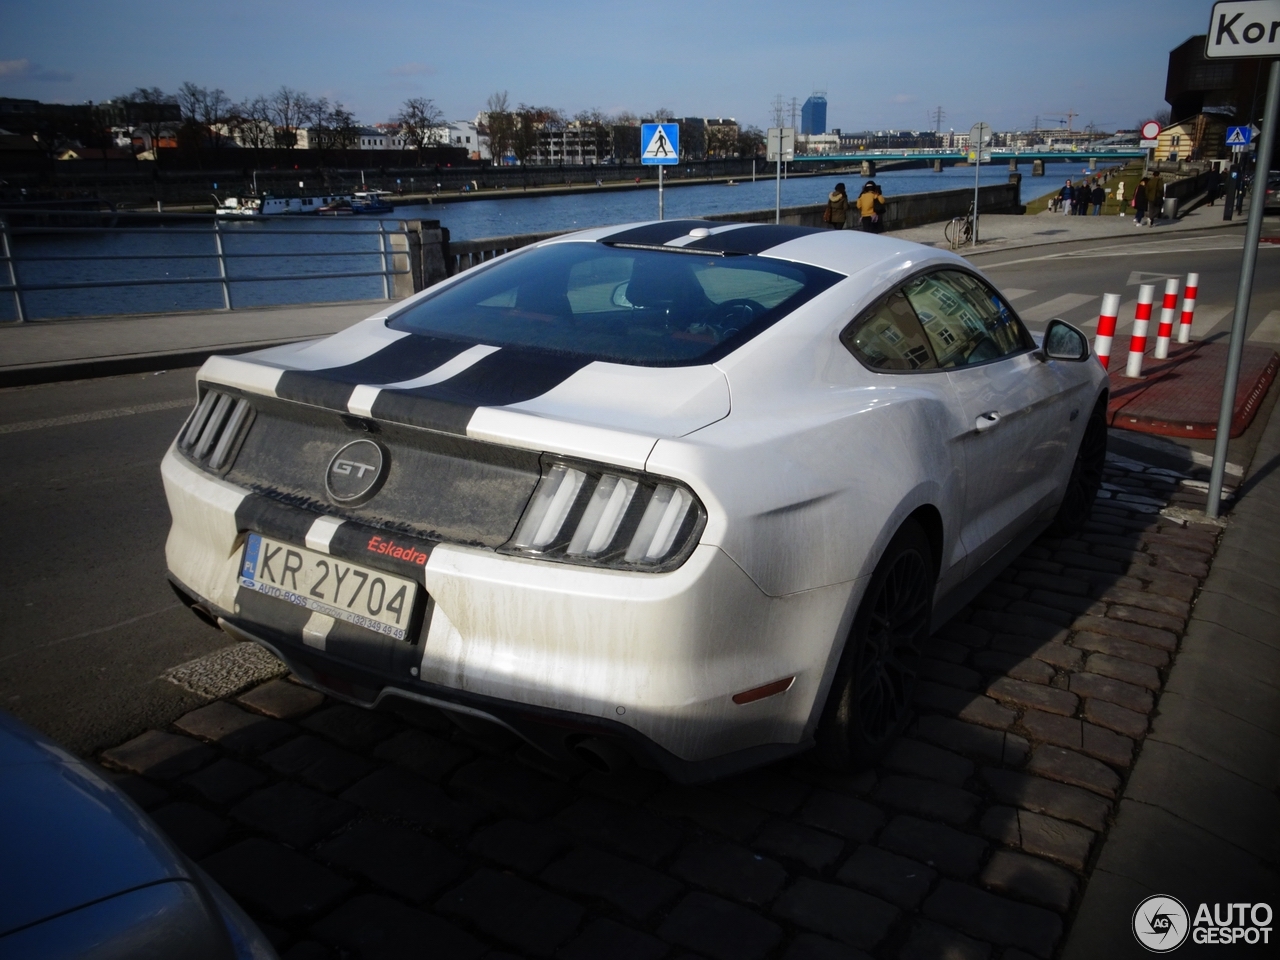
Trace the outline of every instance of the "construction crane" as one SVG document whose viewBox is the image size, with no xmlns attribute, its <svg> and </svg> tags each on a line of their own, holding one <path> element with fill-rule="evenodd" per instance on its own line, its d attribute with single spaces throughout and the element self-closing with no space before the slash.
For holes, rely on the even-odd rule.
<svg viewBox="0 0 1280 960">
<path fill-rule="evenodd" d="M 1073 120 L 1081 114 L 1073 110 L 1069 110 L 1065 114 L 1051 115 L 1042 115 L 1043 119 L 1056 120 L 1061 124 L 1065 124 L 1067 128 L 1067 133 L 1073 133 Z"/>
</svg>

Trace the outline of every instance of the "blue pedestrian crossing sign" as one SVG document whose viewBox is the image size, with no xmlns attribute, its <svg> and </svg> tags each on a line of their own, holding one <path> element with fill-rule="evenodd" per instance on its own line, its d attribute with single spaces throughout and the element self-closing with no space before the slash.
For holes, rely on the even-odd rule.
<svg viewBox="0 0 1280 960">
<path fill-rule="evenodd" d="M 679 163 L 679 126 L 675 123 L 643 123 L 641 127 L 641 142 L 642 146 L 641 159 L 642 164 L 674 165 Z"/>
<path fill-rule="evenodd" d="M 1227 128 L 1226 139 L 1226 145 L 1233 147 L 1242 147 L 1250 144 L 1252 137 L 1252 129 L 1248 126 L 1233 126 Z"/>
</svg>

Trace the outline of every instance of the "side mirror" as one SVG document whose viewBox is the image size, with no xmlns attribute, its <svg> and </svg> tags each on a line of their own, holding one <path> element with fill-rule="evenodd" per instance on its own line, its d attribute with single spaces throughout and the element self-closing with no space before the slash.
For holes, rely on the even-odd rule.
<svg viewBox="0 0 1280 960">
<path fill-rule="evenodd" d="M 1090 355 L 1088 340 L 1080 330 L 1060 319 L 1051 319 L 1043 336 L 1039 358 L 1043 361 L 1050 359 L 1077 362 L 1087 360 Z"/>
</svg>

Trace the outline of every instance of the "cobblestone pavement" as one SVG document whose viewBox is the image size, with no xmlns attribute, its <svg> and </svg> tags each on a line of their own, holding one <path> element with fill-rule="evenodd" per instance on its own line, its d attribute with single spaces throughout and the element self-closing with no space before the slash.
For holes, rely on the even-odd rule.
<svg viewBox="0 0 1280 960">
<path fill-rule="evenodd" d="M 1149 720 L 1217 541 L 1217 528 L 1178 520 L 1177 505 L 1202 506 L 1204 494 L 1180 475 L 1112 457 L 1092 521 L 1075 540 L 1038 540 L 968 608 L 927 642 L 915 723 L 877 769 L 835 775 L 805 757 L 708 786 L 682 787 L 639 768 L 611 775 L 558 767 L 496 730 L 460 729 L 436 711 L 376 713 L 334 702 L 286 679 L 271 680 L 233 698 L 217 700 L 100 756 L 113 777 L 260 922 L 287 960 L 347 957 L 552 957 L 574 960 L 912 958 L 1050 958 L 1059 950 Z"/>
</svg>

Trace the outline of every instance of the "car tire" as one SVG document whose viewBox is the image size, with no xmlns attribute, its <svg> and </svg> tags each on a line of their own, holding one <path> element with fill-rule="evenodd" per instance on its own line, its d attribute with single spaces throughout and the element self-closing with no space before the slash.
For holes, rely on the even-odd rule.
<svg viewBox="0 0 1280 960">
<path fill-rule="evenodd" d="M 1067 537 L 1079 532 L 1089 518 L 1102 481 L 1107 445 L 1106 397 L 1099 399 L 1091 413 L 1073 463 L 1063 500 L 1047 532 L 1053 537 Z"/>
<path fill-rule="evenodd" d="M 820 722 L 817 738 L 819 757 L 829 767 L 842 770 L 865 766 L 877 762 L 909 722 L 916 683 L 920 645 L 929 635 L 936 570 L 931 544 L 922 527 L 915 520 L 907 520 L 892 539 L 870 580 L 847 639 Z"/>
</svg>

